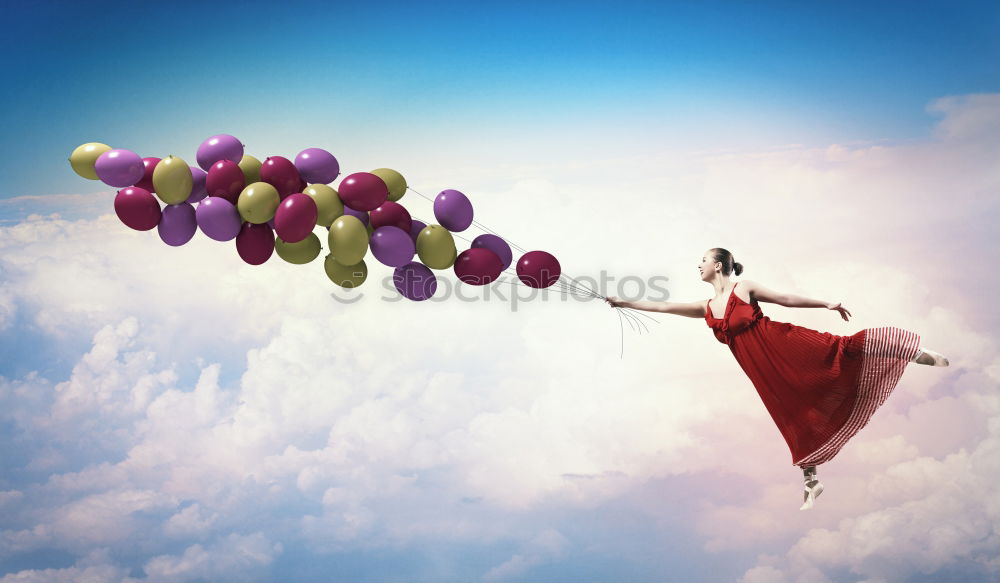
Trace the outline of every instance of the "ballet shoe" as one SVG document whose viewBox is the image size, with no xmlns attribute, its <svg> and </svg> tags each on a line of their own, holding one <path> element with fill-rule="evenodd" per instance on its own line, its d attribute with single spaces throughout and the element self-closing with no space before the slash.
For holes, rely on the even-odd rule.
<svg viewBox="0 0 1000 583">
<path fill-rule="evenodd" d="M 814 479 L 805 484 L 804 493 L 804 502 L 800 508 L 800 510 L 805 510 L 813 508 L 816 498 L 823 492 L 824 488 L 822 484 L 819 481 Z"/>
<path fill-rule="evenodd" d="M 936 366 L 943 367 L 949 366 L 949 362 L 947 358 L 940 354 L 928 349 L 925 348 L 921 349 L 923 353 L 929 356 L 933 359 L 932 366 Z"/>
</svg>

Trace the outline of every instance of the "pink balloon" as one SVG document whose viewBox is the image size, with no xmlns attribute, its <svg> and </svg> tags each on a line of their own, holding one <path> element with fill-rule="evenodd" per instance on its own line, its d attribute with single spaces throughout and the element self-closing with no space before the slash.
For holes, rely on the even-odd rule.
<svg viewBox="0 0 1000 583">
<path fill-rule="evenodd" d="M 534 288 L 547 288 L 559 279 L 561 272 L 561 267 L 557 259 L 552 255 L 544 251 L 535 250 L 524 254 L 519 260 L 516 266 L 516 272 L 519 278 L 524 284 Z"/>
<path fill-rule="evenodd" d="M 148 157 L 142 159 L 144 167 L 144 173 L 142 179 L 135 184 L 136 187 L 149 191 L 151 193 L 155 193 L 152 177 L 155 167 L 161 159 L 154 157 Z"/>
<path fill-rule="evenodd" d="M 260 174 L 261 181 L 271 184 L 278 191 L 280 199 L 282 200 L 289 195 L 304 190 L 300 187 L 302 182 L 297 170 L 292 162 L 286 158 L 279 156 L 271 156 L 266 158 L 261 167 Z"/>
<path fill-rule="evenodd" d="M 386 201 L 370 212 L 370 218 L 372 226 L 376 229 L 383 226 L 395 226 L 409 233 L 412 225 L 412 219 L 407 209 L 400 204 L 392 201 Z"/>
<path fill-rule="evenodd" d="M 243 224 L 239 233 L 236 238 L 236 246 L 238 254 L 247 263 L 253 265 L 260 265 L 267 261 L 273 253 L 275 244 L 274 231 L 266 224 L 256 224 L 247 222 Z"/>
<path fill-rule="evenodd" d="M 274 226 L 278 236 L 283 242 L 292 243 L 302 241 L 312 233 L 318 217 L 318 209 L 312 196 L 301 193 L 294 193 L 282 200 L 276 211 L 274 219 Z"/>
<path fill-rule="evenodd" d="M 157 226 L 161 217 L 161 209 L 155 196 L 147 190 L 142 188 L 133 186 L 118 191 L 114 201 L 114 206 L 116 214 L 125 225 L 133 229 L 141 231 L 147 231 Z"/>
<path fill-rule="evenodd" d="M 387 201 L 389 193 L 385 182 L 377 175 L 366 172 L 359 172 L 346 176 L 337 189 L 341 200 L 346 206 L 359 211 L 372 211 Z"/>
<path fill-rule="evenodd" d="M 244 175 L 238 164 L 229 160 L 221 160 L 214 163 L 210 168 L 206 178 L 205 187 L 209 196 L 222 197 L 236 206 L 240 194 L 246 185 Z"/>
<path fill-rule="evenodd" d="M 471 248 L 458 255 L 455 261 L 454 268 L 456 275 L 461 281 L 473 285 L 486 285 L 499 277 L 503 269 L 502 261 L 498 255 L 492 251 L 482 248 Z"/>
</svg>

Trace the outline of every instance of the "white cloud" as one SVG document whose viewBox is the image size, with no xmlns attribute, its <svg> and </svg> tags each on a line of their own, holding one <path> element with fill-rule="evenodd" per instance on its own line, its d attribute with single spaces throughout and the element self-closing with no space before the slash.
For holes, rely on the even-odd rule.
<svg viewBox="0 0 1000 583">
<path fill-rule="evenodd" d="M 207 548 L 199 544 L 191 545 L 179 556 L 161 555 L 150 560 L 144 567 L 149 583 L 160 583 L 207 580 L 212 581 L 253 581 L 269 579 L 267 568 L 282 551 L 281 543 L 273 543 L 260 532 L 249 535 L 230 534 Z"/>
</svg>

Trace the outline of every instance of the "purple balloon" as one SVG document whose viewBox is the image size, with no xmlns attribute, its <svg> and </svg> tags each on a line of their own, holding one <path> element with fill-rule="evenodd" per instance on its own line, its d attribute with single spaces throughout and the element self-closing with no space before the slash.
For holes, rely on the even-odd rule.
<svg viewBox="0 0 1000 583">
<path fill-rule="evenodd" d="M 236 163 L 240 162 L 244 154 L 244 146 L 238 139 L 231 135 L 225 134 L 219 134 L 206 139 L 199 147 L 196 154 L 196 159 L 200 167 L 207 172 L 209 171 L 213 164 L 221 160 L 230 160 Z"/>
<path fill-rule="evenodd" d="M 196 210 L 196 220 L 198 226 L 206 236 L 217 241 L 228 241 L 234 239 L 239 234 L 242 222 L 241 217 L 235 205 L 223 198 L 208 196 L 200 202 Z"/>
<path fill-rule="evenodd" d="M 484 234 L 475 238 L 471 244 L 471 248 L 484 248 L 494 252 L 501 260 L 503 269 L 507 269 L 512 262 L 512 251 L 508 244 L 501 238 L 495 235 L 489 234 Z"/>
<path fill-rule="evenodd" d="M 207 173 L 198 167 L 190 166 L 193 182 L 191 195 L 189 197 L 185 202 L 192 204 L 200 201 L 207 196 L 207 190 L 206 185 L 207 177 Z"/>
<path fill-rule="evenodd" d="M 437 287 L 436 277 L 428 267 L 418 262 L 411 262 L 394 270 L 393 280 L 396 288 L 404 297 L 414 301 L 420 301 L 425 300 L 433 296 Z"/>
<path fill-rule="evenodd" d="M 416 251 L 414 241 L 406 231 L 394 226 L 383 226 L 374 230 L 370 238 L 369 244 L 372 253 L 378 261 L 388 266 L 395 267 L 401 267 L 412 261 Z"/>
<path fill-rule="evenodd" d="M 181 246 L 191 240 L 197 230 L 196 213 L 194 207 L 186 202 L 170 205 L 163 208 L 161 218 L 157 226 L 159 237 L 167 244 L 173 246 Z"/>
<path fill-rule="evenodd" d="M 434 213 L 440 225 L 452 232 L 460 232 L 466 230 L 473 222 L 473 210 L 471 202 L 463 193 L 452 189 L 447 189 L 438 194 L 434 201 L 433 206 Z"/>
<path fill-rule="evenodd" d="M 369 215 L 367 211 L 361 211 L 353 209 L 345 205 L 344 208 L 344 214 L 354 216 L 360 219 L 365 226 L 367 227 L 369 223 Z"/>
<path fill-rule="evenodd" d="M 413 219 L 411 223 L 410 235 L 415 243 L 419 234 L 427 225 L 421 221 Z"/>
<path fill-rule="evenodd" d="M 309 148 L 300 152 L 293 161 L 302 179 L 313 184 L 328 184 L 334 181 L 340 173 L 339 161 L 329 152 L 319 148 Z"/>
<path fill-rule="evenodd" d="M 137 154 L 131 151 L 122 149 L 112 149 L 101 154 L 95 162 L 95 171 L 100 179 L 107 185 L 119 188 L 134 185 L 144 178 L 145 168 L 142 158 Z"/>
</svg>

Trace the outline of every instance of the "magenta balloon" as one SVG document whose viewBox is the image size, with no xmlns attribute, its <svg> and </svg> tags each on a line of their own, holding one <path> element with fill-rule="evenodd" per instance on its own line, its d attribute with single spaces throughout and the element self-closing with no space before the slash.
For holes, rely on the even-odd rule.
<svg viewBox="0 0 1000 583">
<path fill-rule="evenodd" d="M 361 220 L 363 224 L 367 227 L 370 221 L 369 218 L 369 213 L 365 211 L 358 211 L 351 208 L 345 205 L 344 210 L 344 214 L 354 216 Z"/>
<path fill-rule="evenodd" d="M 162 159 L 153 157 L 142 158 L 144 169 L 143 177 L 134 185 L 152 193 L 155 193 L 152 177 L 156 164 Z"/>
<path fill-rule="evenodd" d="M 191 240 L 197 229 L 196 212 L 192 205 L 183 202 L 175 205 L 168 205 L 163 209 L 161 218 L 157 226 L 160 238 L 167 244 L 173 246 L 181 246 Z"/>
<path fill-rule="evenodd" d="M 316 184 L 328 184 L 334 181 L 340 173 L 340 168 L 337 159 L 328 151 L 318 148 L 309 148 L 302 151 L 296 156 L 294 164 L 302 178 L 309 183 Z"/>
<path fill-rule="evenodd" d="M 395 226 L 384 226 L 375 229 L 372 234 L 369 243 L 372 253 L 378 261 L 388 266 L 395 267 L 401 267 L 412 261 L 416 251 L 414 242 L 409 233 Z"/>
<path fill-rule="evenodd" d="M 423 301 L 433 296 L 437 288 L 437 282 L 436 277 L 428 267 L 418 262 L 411 262 L 394 270 L 393 281 L 397 290 L 406 298 L 415 301 Z"/>
<path fill-rule="evenodd" d="M 466 230 L 473 222 L 473 210 L 471 202 L 464 194 L 457 190 L 447 189 L 438 194 L 434 201 L 433 206 L 434 213 L 440 225 L 452 232 L 460 232 Z"/>
<path fill-rule="evenodd" d="M 196 218 L 198 226 L 205 235 L 216 241 L 228 241 L 236 238 L 240 231 L 242 220 L 237 207 L 224 198 L 210 196 L 199 202 L 196 211 Z"/>
<path fill-rule="evenodd" d="M 139 231 L 147 231 L 157 226 L 161 218 L 161 209 L 155 196 L 147 190 L 139 187 L 128 187 L 119 191 L 115 197 L 114 204 L 116 215 L 126 226 Z"/>
<path fill-rule="evenodd" d="M 301 192 L 301 179 L 296 168 L 292 162 L 286 158 L 279 156 L 269 156 L 263 163 L 260 172 L 261 181 L 271 184 L 278 191 L 280 199 L 282 200 L 289 195 L 297 192 Z"/>
<path fill-rule="evenodd" d="M 228 160 L 236 163 L 240 162 L 244 154 L 244 146 L 238 139 L 231 135 L 225 134 L 219 134 L 206 139 L 199 147 L 196 154 L 196 160 L 201 168 L 207 171 L 217 162 L 223 160 Z"/>
<path fill-rule="evenodd" d="M 138 154 L 128 150 L 120 149 L 112 149 L 101 154 L 95 162 L 95 171 L 100 179 L 107 185 L 119 188 L 135 185 L 143 178 L 145 171 L 143 161 Z"/>
<path fill-rule="evenodd" d="M 221 160 L 213 164 L 208 171 L 206 179 L 206 188 L 208 196 L 221 197 L 235 205 L 238 201 L 239 195 L 246 186 L 244 175 L 238 164 L 229 160 Z"/>
<path fill-rule="evenodd" d="M 338 194 L 344 205 L 353 209 L 363 211 L 370 211 L 376 209 L 388 199 L 388 188 L 383 180 L 379 176 L 366 172 L 359 172 L 346 176 L 338 188 Z"/>
<path fill-rule="evenodd" d="M 421 221 L 412 218 L 410 232 L 411 237 L 415 242 L 419 234 L 427 225 Z"/>
<path fill-rule="evenodd" d="M 483 234 L 472 240 L 471 248 L 483 248 L 488 249 L 498 255 L 501 260 L 503 269 L 507 269 L 510 265 L 513 259 L 511 247 L 500 237 L 492 234 Z"/>
<path fill-rule="evenodd" d="M 456 275 L 461 281 L 473 285 L 486 285 L 499 277 L 503 269 L 501 258 L 491 250 L 483 248 L 471 248 L 459 254 L 455 260 L 454 269 Z"/>
<path fill-rule="evenodd" d="M 243 224 L 236 239 L 237 252 L 246 263 L 253 265 L 260 265 L 267 261 L 274 252 L 275 242 L 274 232 L 267 224 L 256 224 L 247 222 Z"/>
<path fill-rule="evenodd" d="M 191 195 L 189 197 L 185 202 L 192 204 L 200 201 L 207 196 L 207 173 L 200 168 L 194 166 L 190 166 L 193 182 Z"/>
<path fill-rule="evenodd" d="M 303 240 L 310 235 L 315 227 L 318 216 L 318 209 L 313 198 L 307 194 L 299 193 L 292 193 L 279 204 L 274 217 L 274 229 L 281 240 L 288 243 L 295 243 Z"/>
<path fill-rule="evenodd" d="M 516 269 L 518 277 L 524 284 L 534 288 L 547 288 L 559 279 L 561 272 L 561 267 L 557 259 L 552 255 L 544 251 L 531 251 L 522 255 L 517 264 Z"/>
<path fill-rule="evenodd" d="M 412 224 L 412 219 L 407 209 L 400 204 L 392 201 L 388 200 L 370 212 L 372 226 L 377 229 L 382 226 L 396 226 L 406 232 L 410 231 Z"/>
</svg>

